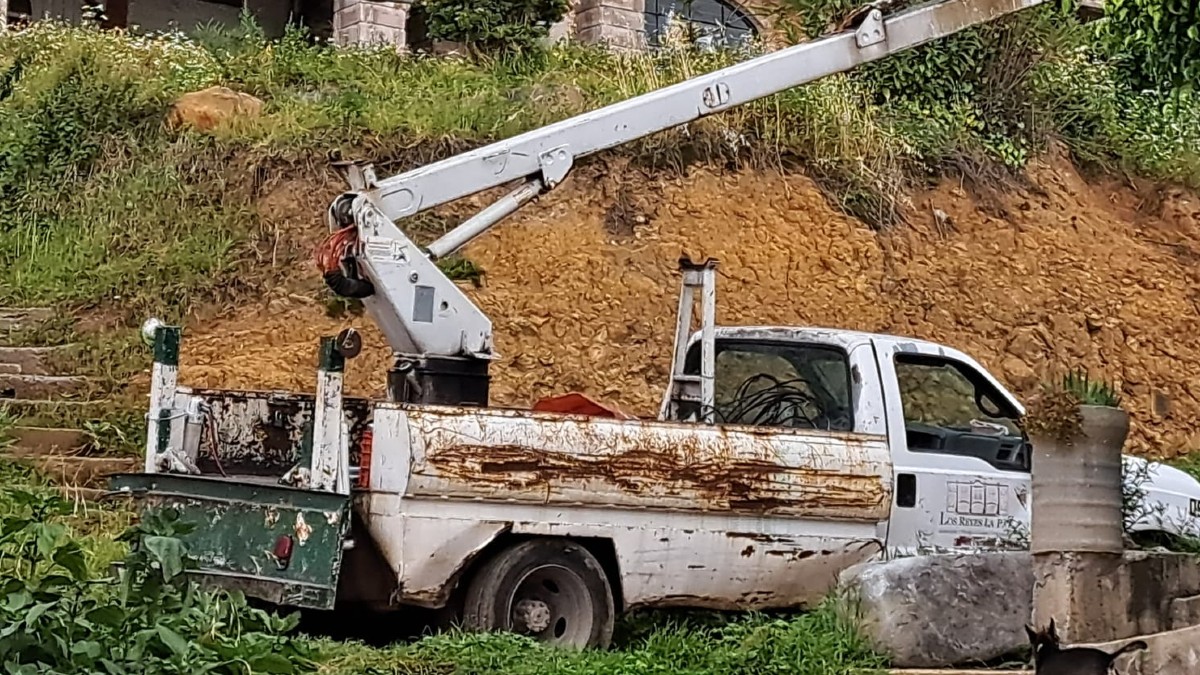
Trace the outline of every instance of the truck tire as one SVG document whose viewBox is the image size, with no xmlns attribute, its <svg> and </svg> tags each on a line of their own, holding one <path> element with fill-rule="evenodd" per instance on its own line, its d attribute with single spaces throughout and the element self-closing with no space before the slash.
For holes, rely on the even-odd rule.
<svg viewBox="0 0 1200 675">
<path fill-rule="evenodd" d="M 608 577 L 597 559 L 584 547 L 571 541 L 554 539 L 535 539 L 515 544 L 503 550 L 483 564 L 469 581 L 464 598 L 462 621 L 465 630 L 480 632 L 507 631 L 525 635 L 549 644 L 579 649 L 592 647 L 605 648 L 611 643 L 615 619 L 614 599 Z"/>
</svg>

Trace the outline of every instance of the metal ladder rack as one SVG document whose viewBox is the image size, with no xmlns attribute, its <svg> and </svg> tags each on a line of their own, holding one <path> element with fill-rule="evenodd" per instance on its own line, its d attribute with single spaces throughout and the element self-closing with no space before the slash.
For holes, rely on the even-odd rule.
<svg viewBox="0 0 1200 675">
<path fill-rule="evenodd" d="M 679 262 L 682 280 L 674 342 L 674 355 L 668 395 L 664 400 L 662 419 L 682 420 L 681 411 L 691 409 L 696 410 L 685 419 L 710 424 L 714 422 L 715 385 L 715 331 L 716 271 L 719 261 L 710 257 L 701 263 L 695 263 L 685 256 Z M 693 314 L 697 290 L 700 294 L 700 345 L 701 349 L 699 374 L 688 374 L 686 369 L 689 337 L 693 334 Z"/>
</svg>

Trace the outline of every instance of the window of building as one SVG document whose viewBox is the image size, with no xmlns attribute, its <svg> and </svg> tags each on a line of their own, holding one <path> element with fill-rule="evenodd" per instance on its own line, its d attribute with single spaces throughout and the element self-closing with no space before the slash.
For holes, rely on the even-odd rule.
<svg viewBox="0 0 1200 675">
<path fill-rule="evenodd" d="M 684 22 L 690 32 L 692 41 L 701 46 L 714 47 L 733 47 L 743 45 L 757 34 L 753 22 L 740 10 L 720 0 L 645 0 L 645 31 L 648 44 L 652 47 L 661 46 L 673 20 Z"/>
</svg>

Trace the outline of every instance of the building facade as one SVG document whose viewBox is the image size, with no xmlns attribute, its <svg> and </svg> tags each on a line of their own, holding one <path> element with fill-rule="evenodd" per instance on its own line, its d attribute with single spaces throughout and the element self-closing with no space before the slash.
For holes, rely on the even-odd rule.
<svg viewBox="0 0 1200 675">
<path fill-rule="evenodd" d="M 420 17 L 410 2 L 381 0 L 7 0 L 10 23 L 54 17 L 77 23 L 89 16 L 88 4 L 102 11 L 104 27 L 134 27 L 154 31 L 176 28 L 186 30 L 208 23 L 236 25 L 243 9 L 249 10 L 269 37 L 282 35 L 289 21 L 306 25 L 314 35 L 328 38 L 341 45 L 392 44 L 404 49 L 425 45 Z M 698 42 L 714 45 L 736 45 L 761 34 L 766 24 L 765 11 L 748 9 L 736 0 L 575 0 L 567 16 L 550 30 L 552 39 L 568 39 L 588 44 L 604 43 L 623 50 L 659 46 L 672 22 L 683 22 Z"/>
</svg>

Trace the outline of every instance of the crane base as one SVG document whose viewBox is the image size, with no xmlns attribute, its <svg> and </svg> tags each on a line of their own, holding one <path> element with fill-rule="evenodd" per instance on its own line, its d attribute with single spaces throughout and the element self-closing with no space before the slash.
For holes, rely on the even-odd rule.
<svg viewBox="0 0 1200 675">
<path fill-rule="evenodd" d="M 487 407 L 489 400 L 489 361 L 463 357 L 398 355 L 394 367 L 388 372 L 388 399 L 395 402 L 437 405 L 474 406 Z"/>
</svg>

